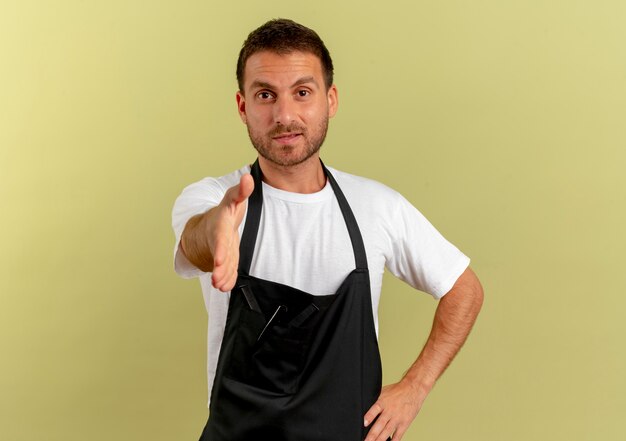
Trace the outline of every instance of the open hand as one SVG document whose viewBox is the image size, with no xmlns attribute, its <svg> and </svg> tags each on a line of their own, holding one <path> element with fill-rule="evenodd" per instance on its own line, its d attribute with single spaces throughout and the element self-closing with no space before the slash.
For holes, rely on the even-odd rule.
<svg viewBox="0 0 626 441">
<path fill-rule="evenodd" d="M 391 436 L 394 441 L 401 440 L 409 426 L 415 418 L 421 407 L 424 400 L 419 398 L 417 391 L 407 382 L 400 382 L 383 387 L 378 399 L 365 415 L 364 425 L 367 427 L 376 419 L 367 436 L 365 441 L 387 441 Z"/>
<path fill-rule="evenodd" d="M 239 184 L 228 189 L 219 205 L 211 210 L 210 216 L 207 220 L 207 233 L 208 243 L 213 259 L 212 286 L 224 292 L 229 291 L 233 288 L 236 282 L 239 258 L 239 246 L 240 240 L 238 230 L 246 210 L 246 202 L 254 188 L 254 182 L 251 175 L 247 174 L 242 176 Z"/>
</svg>

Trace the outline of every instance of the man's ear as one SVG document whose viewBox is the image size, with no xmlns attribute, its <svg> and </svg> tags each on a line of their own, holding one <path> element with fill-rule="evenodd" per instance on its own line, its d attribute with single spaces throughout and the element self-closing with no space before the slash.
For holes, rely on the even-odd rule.
<svg viewBox="0 0 626 441">
<path fill-rule="evenodd" d="M 236 95 L 236 99 L 238 111 L 240 117 L 243 123 L 245 124 L 247 120 L 246 116 L 245 99 L 245 98 L 242 92 L 238 91 L 237 91 Z"/>
<path fill-rule="evenodd" d="M 336 114 L 338 107 L 338 94 L 336 86 L 333 84 L 329 89 L 327 93 L 329 118 L 331 118 Z"/>
</svg>

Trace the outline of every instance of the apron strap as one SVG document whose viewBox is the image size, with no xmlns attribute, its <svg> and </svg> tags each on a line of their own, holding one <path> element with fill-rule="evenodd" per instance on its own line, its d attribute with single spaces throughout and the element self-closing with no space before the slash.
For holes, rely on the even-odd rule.
<svg viewBox="0 0 626 441">
<path fill-rule="evenodd" d="M 240 244 L 239 271 L 239 275 L 249 275 L 249 272 L 251 264 L 261 217 L 263 197 L 262 188 L 262 173 L 257 159 L 251 167 L 251 174 L 254 180 L 255 186 L 253 192 L 248 200 L 246 220 Z M 362 236 L 355 217 L 344 195 L 336 181 L 320 159 L 324 172 L 331 185 L 336 197 L 349 233 L 355 258 L 356 268 L 362 270 L 368 270 L 366 254 Z"/>
<path fill-rule="evenodd" d="M 240 244 L 239 266 L 238 271 L 240 275 L 249 275 L 250 268 L 258 231 L 260 223 L 260 219 L 262 210 L 262 175 L 257 159 L 251 168 L 251 174 L 254 180 L 254 187 L 253 192 L 248 199 L 247 211 L 245 224 Z"/>
<path fill-rule="evenodd" d="M 356 268 L 367 270 L 368 268 L 366 254 L 363 239 L 355 217 L 342 191 L 333 176 L 320 159 L 320 162 L 337 198 L 341 210 L 349 233 L 355 257 Z"/>
</svg>

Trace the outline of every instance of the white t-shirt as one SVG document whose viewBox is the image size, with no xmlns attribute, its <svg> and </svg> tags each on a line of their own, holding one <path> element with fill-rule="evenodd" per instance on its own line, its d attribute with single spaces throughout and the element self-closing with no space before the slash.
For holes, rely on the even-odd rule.
<svg viewBox="0 0 626 441">
<path fill-rule="evenodd" d="M 277 189 L 263 183 L 263 207 L 258 234 L 250 270 L 252 276 L 288 285 L 315 295 L 333 294 L 355 266 L 354 254 L 345 223 L 332 188 L 329 181 L 321 191 L 311 194 L 292 193 Z M 418 210 L 397 192 L 375 181 L 341 172 L 328 167 L 345 195 L 359 226 L 366 250 L 371 286 L 371 293 L 375 326 L 378 333 L 378 308 L 385 266 L 393 274 L 413 287 L 438 299 L 447 293 L 469 264 L 469 259 L 439 233 Z M 246 166 L 221 178 L 206 178 L 185 188 L 174 204 L 172 218 L 176 241 L 174 253 L 175 271 L 184 278 L 199 277 L 208 316 L 208 384 L 210 397 L 229 304 L 229 294 L 214 289 L 211 284 L 211 274 L 202 272 L 190 263 L 179 248 L 181 235 L 188 220 L 194 215 L 205 212 L 220 203 L 227 189 L 238 184 L 242 175 L 250 172 L 250 167 Z M 245 222 L 245 217 L 239 230 L 241 236 Z"/>
</svg>

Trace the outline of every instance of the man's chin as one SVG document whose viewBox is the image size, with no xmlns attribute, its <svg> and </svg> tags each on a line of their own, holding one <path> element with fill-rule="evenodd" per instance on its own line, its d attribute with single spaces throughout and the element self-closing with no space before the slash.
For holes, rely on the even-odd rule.
<svg viewBox="0 0 626 441">
<path fill-rule="evenodd" d="M 297 166 L 305 162 L 314 156 L 317 152 L 317 150 L 313 152 L 308 152 L 305 154 L 293 154 L 291 153 L 275 155 L 277 154 L 267 154 L 267 152 L 258 151 L 260 155 L 266 160 L 278 166 L 285 167 L 292 167 Z"/>
</svg>

